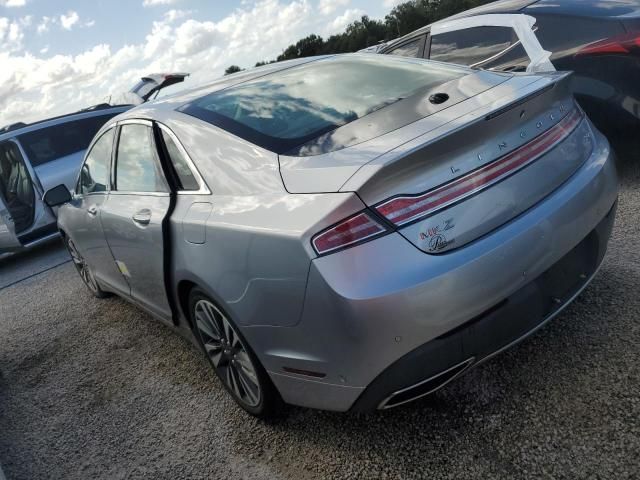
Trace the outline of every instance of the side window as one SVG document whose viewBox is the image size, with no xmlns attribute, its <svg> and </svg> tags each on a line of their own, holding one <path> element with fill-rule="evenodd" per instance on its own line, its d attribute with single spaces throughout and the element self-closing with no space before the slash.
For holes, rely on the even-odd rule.
<svg viewBox="0 0 640 480">
<path fill-rule="evenodd" d="M 415 57 L 419 56 L 421 44 L 423 40 L 423 37 L 418 37 L 417 39 L 413 40 L 395 48 L 386 54 L 395 55 L 409 57 Z"/>
<path fill-rule="evenodd" d="M 431 40 L 430 59 L 435 60 L 471 66 L 486 62 L 502 54 L 506 54 L 514 43 L 518 42 L 518 38 L 511 27 L 488 26 L 486 27 L 476 27 L 448 32 L 432 36 Z M 520 46 L 521 50 L 524 54 L 524 49 Z"/>
<path fill-rule="evenodd" d="M 142 124 L 125 124 L 121 127 L 117 150 L 115 190 L 120 191 L 143 192 L 164 192 L 168 191 L 160 165 L 153 137 L 152 127 Z"/>
<path fill-rule="evenodd" d="M 69 121 L 23 134 L 18 137 L 31 164 L 35 167 L 84 150 L 88 147 L 98 130 L 111 118 L 116 115 L 116 112 L 77 120 Z"/>
<path fill-rule="evenodd" d="M 187 162 L 180 150 L 174 141 L 168 133 L 161 129 L 163 139 L 169 156 L 177 176 L 180 183 L 180 190 L 187 191 L 194 191 L 199 190 L 200 187 Z"/>
<path fill-rule="evenodd" d="M 104 133 L 94 144 L 85 161 L 81 169 L 78 185 L 76 189 L 78 194 L 84 194 L 105 192 L 109 183 L 109 174 L 114 133 L 115 129 L 113 128 Z"/>
</svg>

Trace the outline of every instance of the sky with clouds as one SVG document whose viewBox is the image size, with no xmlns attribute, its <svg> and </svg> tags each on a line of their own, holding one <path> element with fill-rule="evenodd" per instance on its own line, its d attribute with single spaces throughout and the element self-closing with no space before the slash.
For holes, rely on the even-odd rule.
<svg viewBox="0 0 640 480">
<path fill-rule="evenodd" d="M 290 44 L 311 33 L 327 36 L 342 31 L 347 24 L 366 14 L 373 18 L 382 18 L 398 0 L 94 0 L 0 0 L 0 126 L 19 121 L 28 122 L 73 111 L 108 100 L 110 96 L 127 91 L 144 74 L 173 71 L 191 72 L 186 87 L 205 83 L 223 74 L 225 68 L 232 64 L 249 67 L 262 60 L 273 59 Z"/>
</svg>

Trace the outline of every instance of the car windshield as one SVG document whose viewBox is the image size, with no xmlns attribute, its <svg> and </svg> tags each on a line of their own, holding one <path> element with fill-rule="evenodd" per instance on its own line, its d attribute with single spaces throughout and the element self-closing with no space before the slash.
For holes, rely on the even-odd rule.
<svg viewBox="0 0 640 480">
<path fill-rule="evenodd" d="M 232 87 L 209 94 L 181 107 L 180 111 L 200 118 L 267 149 L 280 153 L 422 90 L 434 87 L 467 74 L 468 69 L 407 58 L 371 55 L 351 55 L 326 58 L 281 71 Z"/>
</svg>

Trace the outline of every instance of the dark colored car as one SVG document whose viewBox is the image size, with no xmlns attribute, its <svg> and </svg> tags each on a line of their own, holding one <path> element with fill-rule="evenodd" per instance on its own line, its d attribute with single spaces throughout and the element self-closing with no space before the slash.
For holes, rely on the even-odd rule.
<svg viewBox="0 0 640 480">
<path fill-rule="evenodd" d="M 415 31 L 380 48 L 379 53 L 415 56 L 497 70 L 524 71 L 528 57 L 511 28 L 494 26 L 477 27 L 431 35 L 432 26 L 452 19 L 482 15 L 519 13 L 532 16 L 536 21 L 533 29 L 542 47 L 552 53 L 550 59 L 556 70 L 573 71 L 571 87 L 576 98 L 599 129 L 609 136 L 615 147 L 634 136 L 640 127 L 640 0 L 501 0 L 470 10 Z"/>
</svg>

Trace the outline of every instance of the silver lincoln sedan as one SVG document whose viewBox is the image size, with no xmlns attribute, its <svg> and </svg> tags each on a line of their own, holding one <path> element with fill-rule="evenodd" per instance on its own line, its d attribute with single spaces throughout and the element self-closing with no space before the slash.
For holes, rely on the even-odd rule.
<svg viewBox="0 0 640 480">
<path fill-rule="evenodd" d="M 283 62 L 225 77 L 205 87 L 139 106 L 112 119 L 96 134 L 72 194 L 62 185 L 47 192 L 44 200 L 51 206 L 60 205 L 59 228 L 83 280 L 97 298 L 115 292 L 197 341 L 226 389 L 240 406 L 257 417 L 271 415 L 281 402 L 336 411 L 367 411 L 394 407 L 433 392 L 476 365 L 534 332 L 575 298 L 595 275 L 603 258 L 614 220 L 618 182 L 611 149 L 568 93 L 569 73 L 523 74 L 489 72 L 425 60 L 367 54 L 349 54 Z"/>
</svg>

